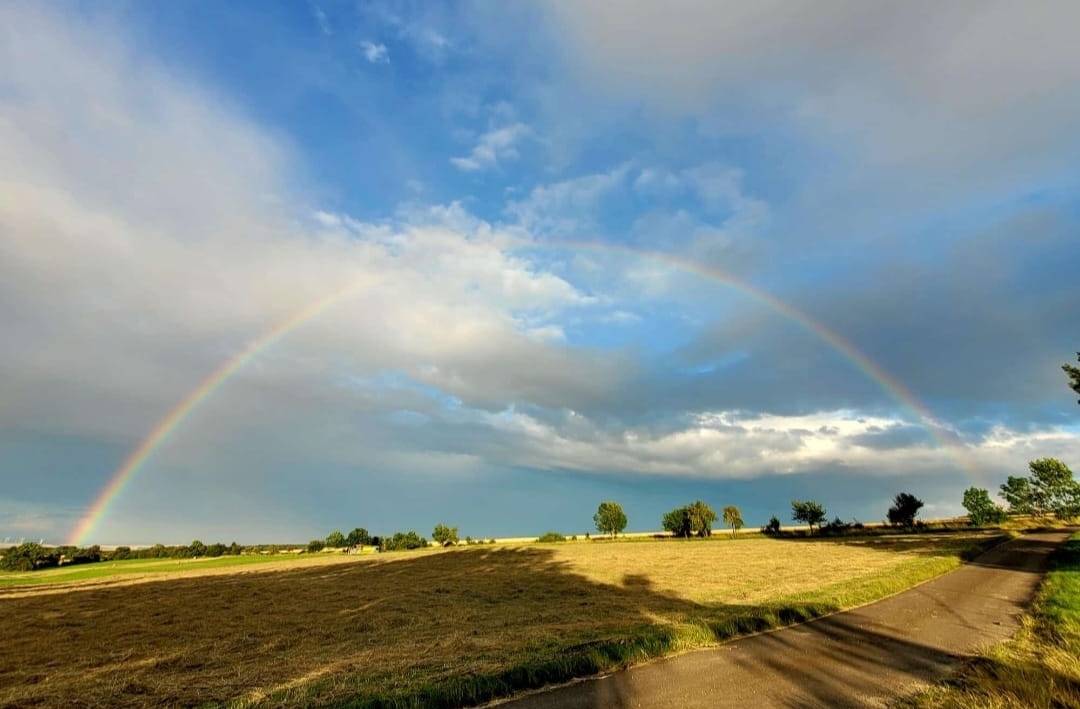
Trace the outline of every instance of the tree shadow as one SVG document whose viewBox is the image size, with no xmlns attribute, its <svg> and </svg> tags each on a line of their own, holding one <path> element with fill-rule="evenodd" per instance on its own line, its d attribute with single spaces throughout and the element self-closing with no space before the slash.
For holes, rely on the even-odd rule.
<svg viewBox="0 0 1080 709">
<path fill-rule="evenodd" d="M 0 610 L 16 629 L 0 646 L 0 706 L 71 707 L 221 706 L 237 698 L 288 706 L 466 706 L 640 662 L 685 647 L 813 618 L 836 610 L 820 604 L 758 605 L 702 604 L 659 591 L 647 574 L 626 573 L 619 583 L 601 583 L 583 576 L 552 548 L 525 546 L 514 548 L 463 548 L 431 553 L 397 553 L 326 566 L 186 578 L 52 595 L 0 599 Z M 767 649 L 737 659 L 750 671 L 789 677 L 790 706 L 821 706 L 843 686 L 870 693 L 884 666 L 904 677 L 935 676 L 958 657 L 845 619 L 846 614 L 807 625 L 795 632 L 766 634 L 727 647 L 753 641 Z M 623 707 L 640 703 L 637 669 L 596 682 L 583 682 L 570 700 L 561 691 L 526 698 L 521 706 Z M 839 674 L 814 670 L 825 660 L 839 661 L 851 671 Z M 543 704 L 553 698 L 575 703 Z"/>
</svg>

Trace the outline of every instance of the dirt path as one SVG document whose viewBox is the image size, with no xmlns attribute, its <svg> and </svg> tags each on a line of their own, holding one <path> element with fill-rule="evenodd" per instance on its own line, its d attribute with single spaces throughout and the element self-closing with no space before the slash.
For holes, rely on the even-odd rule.
<svg viewBox="0 0 1080 709">
<path fill-rule="evenodd" d="M 952 573 L 880 602 L 803 625 L 735 641 L 717 648 L 669 658 L 597 679 L 584 681 L 499 704 L 501 709 L 584 709 L 644 707 L 677 709 L 736 707 L 807 709 L 814 707 L 880 707 L 946 675 L 965 657 L 987 645 L 1009 638 L 1019 629 L 1019 617 L 1032 599 L 1045 570 L 1049 553 L 1070 536 L 1068 531 L 1029 534 L 995 549 Z"/>
</svg>

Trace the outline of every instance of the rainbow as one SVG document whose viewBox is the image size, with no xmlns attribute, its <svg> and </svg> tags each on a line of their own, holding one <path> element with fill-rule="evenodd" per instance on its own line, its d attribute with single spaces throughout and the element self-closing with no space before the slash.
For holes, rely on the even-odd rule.
<svg viewBox="0 0 1080 709">
<path fill-rule="evenodd" d="M 260 352 L 293 330 L 335 305 L 369 286 L 369 281 L 358 281 L 313 302 L 265 331 L 203 380 L 177 404 L 168 413 L 127 457 L 112 475 L 68 538 L 68 545 L 83 545 L 99 522 L 103 519 L 110 504 L 116 499 L 146 461 L 192 412 L 234 374 L 250 361 Z"/>
<path fill-rule="evenodd" d="M 657 262 L 682 271 L 686 271 L 746 294 L 821 339 L 903 406 L 918 417 L 920 423 L 943 449 L 950 452 L 960 468 L 975 480 L 975 470 L 963 449 L 943 436 L 933 415 L 909 390 L 844 338 L 772 294 L 739 280 L 727 273 L 672 254 L 639 249 L 608 243 L 569 241 L 551 241 L 542 243 L 530 242 L 515 248 L 522 251 L 549 249 L 605 252 Z M 351 284 L 306 306 L 264 332 L 202 381 L 171 410 L 127 457 L 113 474 L 69 536 L 67 544 L 84 545 L 112 504 L 151 456 L 191 413 L 260 352 L 303 324 L 371 284 L 366 281 Z"/>
</svg>

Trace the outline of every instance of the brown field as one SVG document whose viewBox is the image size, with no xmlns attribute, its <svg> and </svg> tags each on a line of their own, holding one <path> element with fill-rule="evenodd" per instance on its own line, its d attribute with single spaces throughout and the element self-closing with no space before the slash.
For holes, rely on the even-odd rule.
<svg viewBox="0 0 1080 709">
<path fill-rule="evenodd" d="M 459 701 L 470 694 L 459 686 L 477 678 L 508 677 L 515 687 L 541 682 L 527 670 L 612 645 L 640 642 L 646 651 L 620 658 L 618 663 L 701 645 L 746 627 L 729 625 L 734 617 L 769 617 L 773 625 L 877 598 L 956 566 L 961 550 L 986 541 L 986 535 L 966 533 L 836 540 L 638 541 L 483 547 L 350 558 L 300 568 L 288 562 L 274 570 L 217 569 L 210 573 L 148 582 L 147 578 L 99 579 L 59 590 L 48 586 L 0 590 L 0 613 L 6 629 L 0 648 L 0 707 L 334 706 L 354 698 L 358 706 L 405 706 Z"/>
</svg>

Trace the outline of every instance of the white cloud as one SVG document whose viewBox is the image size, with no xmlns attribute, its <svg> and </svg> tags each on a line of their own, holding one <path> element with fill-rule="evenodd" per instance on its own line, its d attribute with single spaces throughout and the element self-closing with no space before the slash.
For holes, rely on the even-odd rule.
<svg viewBox="0 0 1080 709">
<path fill-rule="evenodd" d="M 520 122 L 516 122 L 491 129 L 480 135 L 470 153 L 463 157 L 454 157 L 450 159 L 451 164 L 463 171 L 474 172 L 495 168 L 502 162 L 516 160 L 519 156 L 516 146 L 519 140 L 528 135 L 530 131 L 526 125 Z"/>
<path fill-rule="evenodd" d="M 320 6 L 313 2 L 310 5 L 312 14 L 322 33 L 328 36 L 333 34 L 333 29 L 326 14 Z"/>
<path fill-rule="evenodd" d="M 379 43 L 375 43 L 365 40 L 360 43 L 361 50 L 367 61 L 371 63 L 390 63 L 388 48 L 383 44 Z"/>
</svg>

